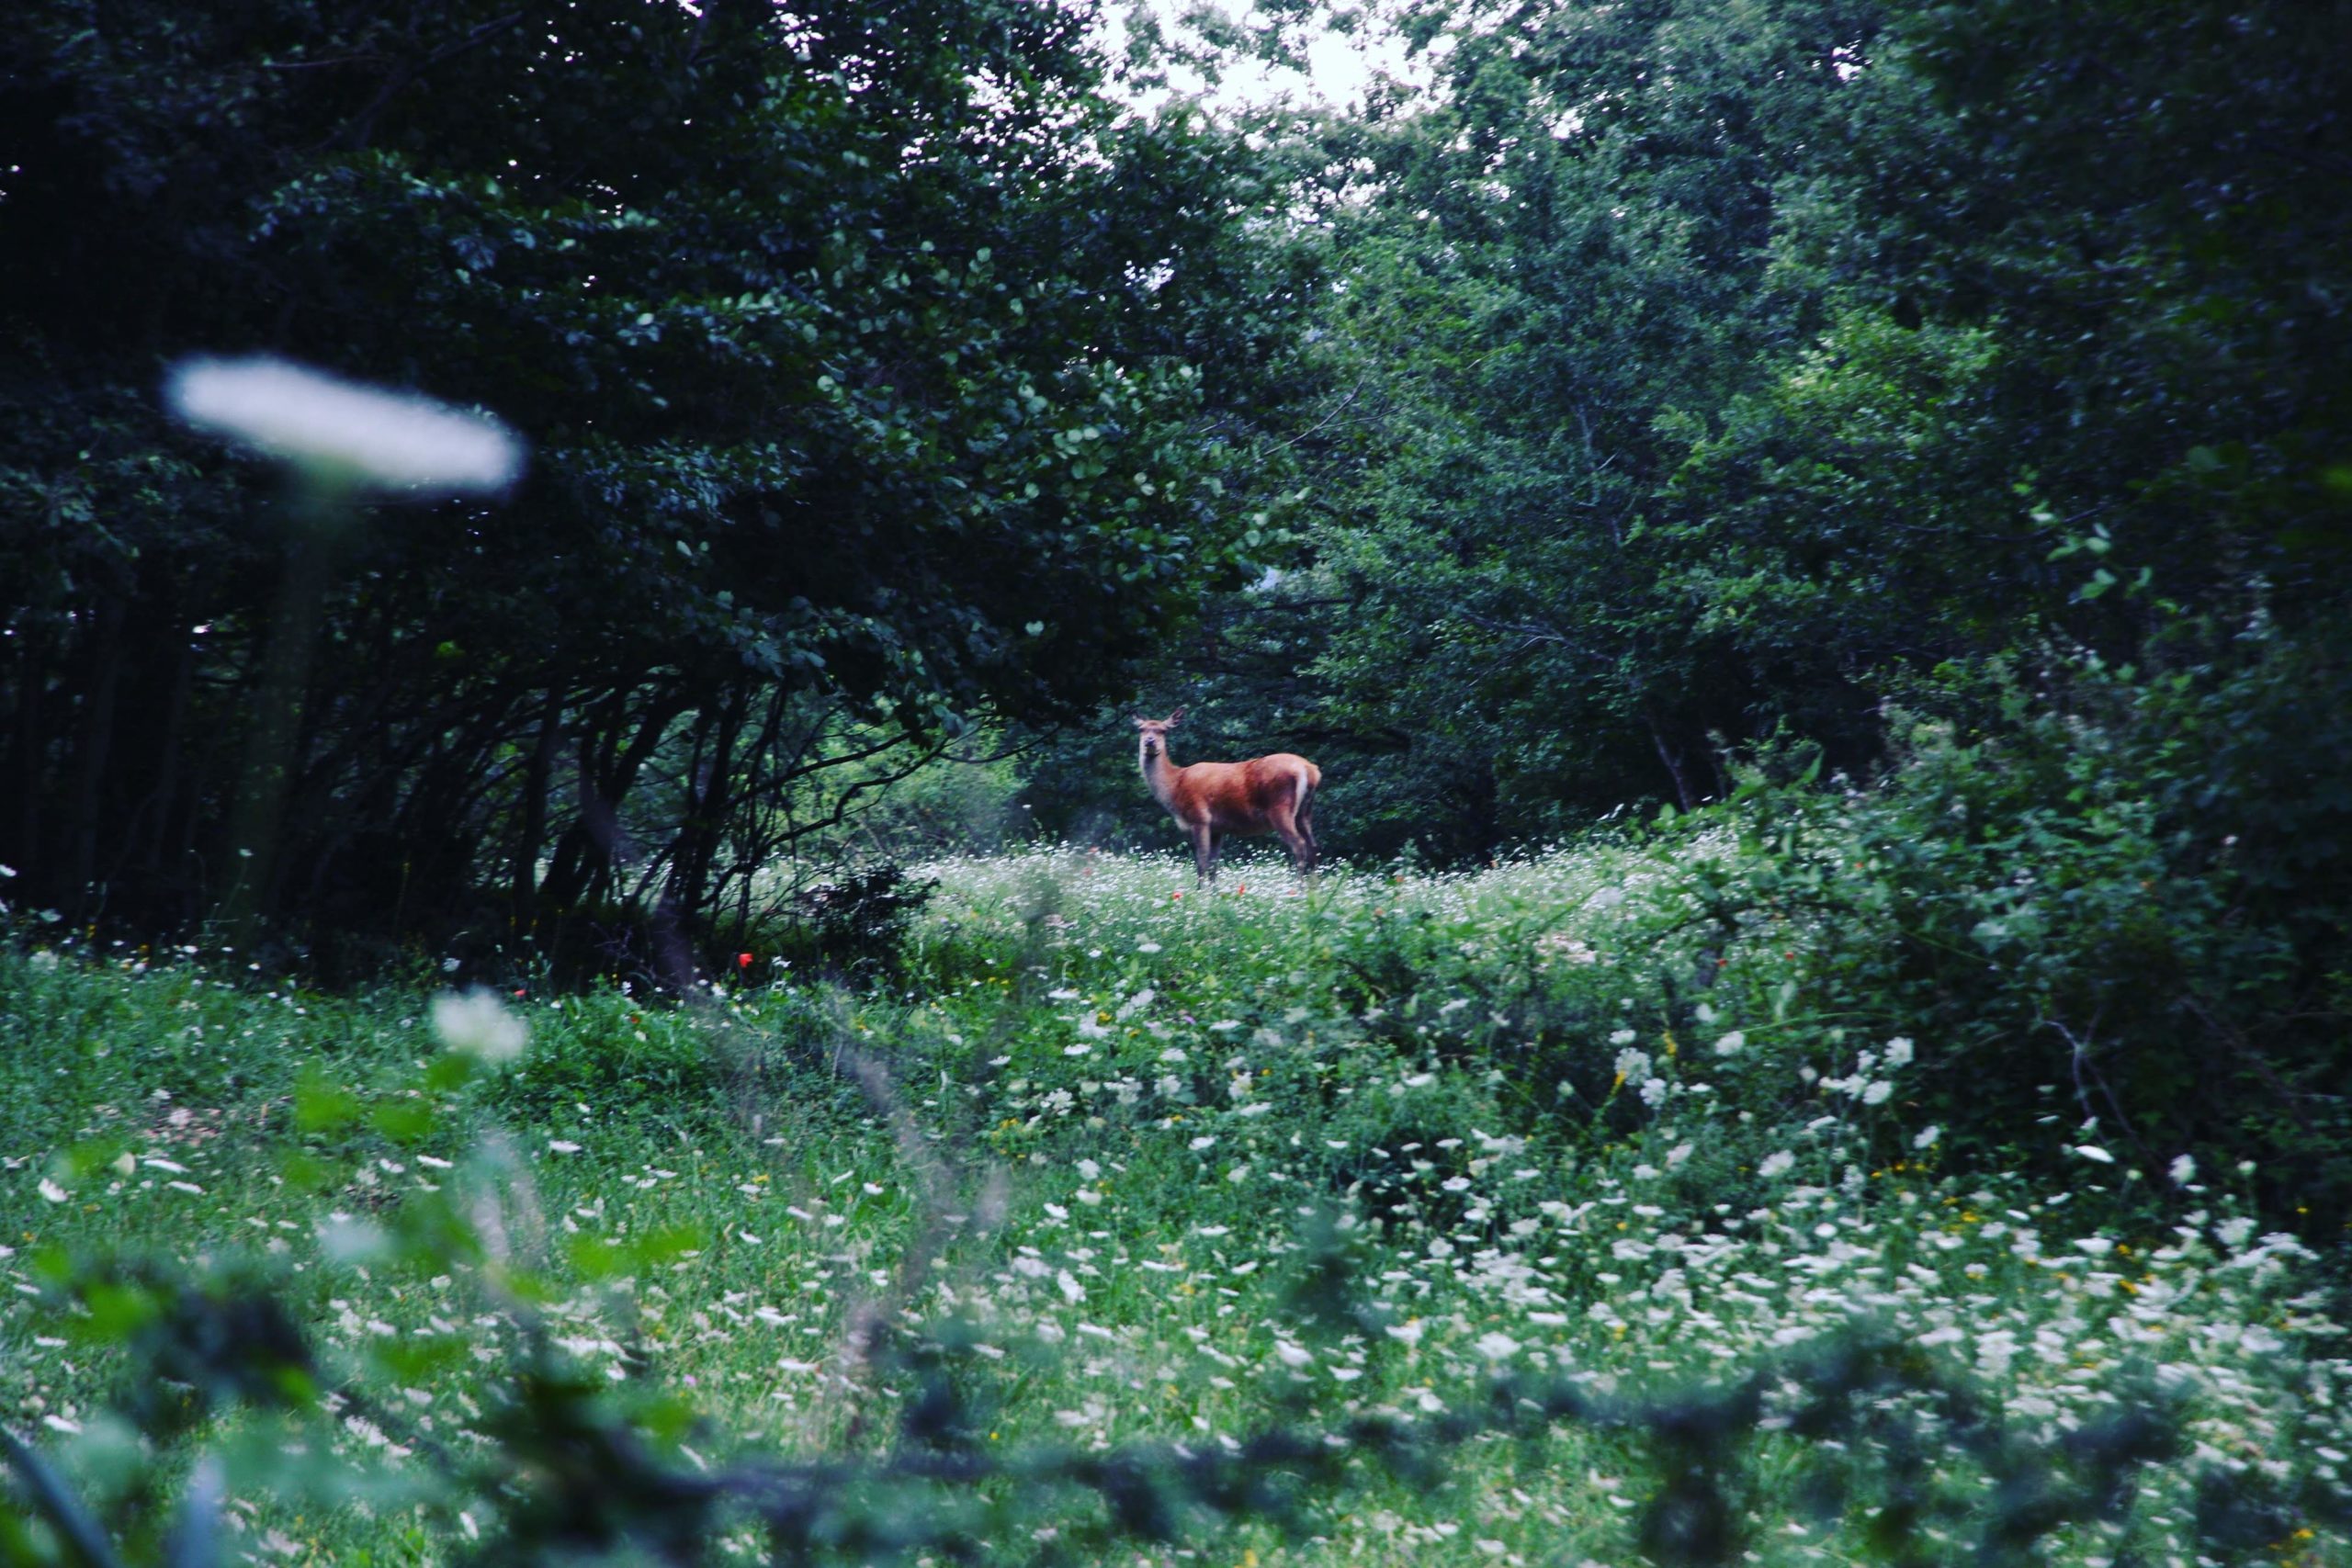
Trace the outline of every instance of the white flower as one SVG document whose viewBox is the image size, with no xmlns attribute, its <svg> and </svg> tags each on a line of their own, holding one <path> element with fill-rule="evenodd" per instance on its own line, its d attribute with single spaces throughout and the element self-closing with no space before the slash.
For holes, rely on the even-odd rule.
<svg viewBox="0 0 2352 1568">
<path fill-rule="evenodd" d="M 1941 1131 L 1939 1124 L 1931 1124 L 1922 1129 L 1914 1138 L 1913 1145 L 1915 1149 L 1923 1151 L 1935 1145 L 1939 1139 Z"/>
<path fill-rule="evenodd" d="M 1521 1347 L 1519 1341 L 1498 1331 L 1492 1331 L 1482 1337 L 1476 1342 L 1475 1348 L 1482 1357 L 1491 1361 L 1500 1361 L 1517 1353 Z"/>
<path fill-rule="evenodd" d="M 1713 1049 L 1720 1055 L 1732 1055 L 1743 1049 L 1747 1042 L 1743 1031 L 1731 1031 L 1721 1037 L 1715 1042 Z"/>
<path fill-rule="evenodd" d="M 42 1178 L 38 1184 L 38 1190 L 43 1199 L 53 1204 L 67 1202 L 72 1194 L 51 1179 Z"/>
<path fill-rule="evenodd" d="M 1884 1080 L 1873 1080 L 1863 1089 L 1860 1098 L 1865 1105 L 1877 1105 L 1884 1102 L 1892 1094 L 1892 1084 Z"/>
<path fill-rule="evenodd" d="M 548 1146 L 553 1153 L 567 1154 L 579 1152 L 582 1145 L 573 1141 L 561 1139 L 549 1140 Z"/>
<path fill-rule="evenodd" d="M 260 450 L 373 488 L 423 495 L 492 493 L 505 490 L 521 471 L 521 444 L 497 421 L 413 395 L 393 392 L 335 378 L 282 360 L 256 355 L 237 361 L 203 357 L 182 361 L 166 379 L 165 399 L 187 422 Z"/>
<path fill-rule="evenodd" d="M 1613 1032 L 1610 1037 L 1610 1043 L 1616 1045 L 1628 1045 L 1637 1038 L 1636 1032 L 1631 1029 L 1622 1028 Z"/>
<path fill-rule="evenodd" d="M 1160 943 L 1148 941 L 1137 945 L 1136 951 L 1141 953 L 1149 954 L 1156 953 L 1163 950 Z"/>
<path fill-rule="evenodd" d="M 381 1226 L 338 1213 L 318 1225 L 317 1234 L 322 1256 L 338 1264 L 363 1264 L 378 1260 L 388 1250 L 389 1239 Z"/>
<path fill-rule="evenodd" d="M 1288 1342 L 1278 1342 L 1274 1348 L 1275 1355 L 1284 1365 L 1294 1368 L 1300 1368 L 1311 1363 L 1314 1359 L 1313 1353 L 1302 1346 Z"/>
<path fill-rule="evenodd" d="M 446 992 L 435 998 L 430 1010 L 434 1032 L 447 1048 L 492 1066 L 518 1060 L 528 1043 L 528 1024 L 507 1010 L 496 996 L 486 990 L 477 989 L 462 994 Z"/>
<path fill-rule="evenodd" d="M 2082 1157 L 2102 1164 L 2114 1164 L 2115 1159 L 2112 1154 L 2101 1147 L 2095 1145 L 2086 1145 L 2074 1147 L 2073 1152 Z"/>
<path fill-rule="evenodd" d="M 1889 1040 L 1886 1044 L 1884 1057 L 1885 1065 L 1891 1068 L 1907 1066 L 1915 1059 L 1914 1043 L 1910 1038 L 1898 1036 Z"/>
<path fill-rule="evenodd" d="M 1758 1174 L 1768 1179 L 1780 1177 L 1793 1168 L 1796 1162 L 1792 1153 L 1784 1150 L 1775 1152 L 1768 1156 L 1758 1167 Z"/>
<path fill-rule="evenodd" d="M 2168 1168 L 2168 1177 L 2176 1186 L 2186 1186 L 2195 1179 L 2197 1168 L 2194 1158 L 2186 1153 L 2175 1157 Z"/>
</svg>

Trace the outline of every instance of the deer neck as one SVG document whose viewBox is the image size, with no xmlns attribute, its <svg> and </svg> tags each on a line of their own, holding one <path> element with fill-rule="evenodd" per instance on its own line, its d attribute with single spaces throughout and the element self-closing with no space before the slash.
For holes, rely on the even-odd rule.
<svg viewBox="0 0 2352 1568">
<path fill-rule="evenodd" d="M 1156 753 L 1145 753 L 1141 758 L 1141 769 L 1148 786 L 1153 795 L 1164 807 L 1173 811 L 1178 770 L 1171 764 L 1164 746 Z"/>
</svg>

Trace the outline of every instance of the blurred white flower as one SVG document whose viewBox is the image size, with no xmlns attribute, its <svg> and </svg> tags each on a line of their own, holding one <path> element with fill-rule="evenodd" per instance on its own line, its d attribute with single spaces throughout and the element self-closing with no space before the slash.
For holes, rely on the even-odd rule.
<svg viewBox="0 0 2352 1568">
<path fill-rule="evenodd" d="M 1743 1032 L 1734 1031 L 1724 1034 L 1715 1042 L 1713 1049 L 1719 1055 L 1731 1056 L 1743 1049 L 1747 1042 Z"/>
<path fill-rule="evenodd" d="M 1521 1347 L 1519 1341 L 1498 1330 L 1483 1335 L 1476 1343 L 1475 1348 L 1482 1357 L 1491 1361 L 1500 1361 L 1517 1353 Z"/>
<path fill-rule="evenodd" d="M 1885 1065 L 1890 1067 L 1898 1067 L 1908 1065 L 1915 1059 L 1914 1043 L 1910 1038 L 1898 1036 L 1887 1041 L 1884 1055 Z"/>
<path fill-rule="evenodd" d="M 1860 1098 L 1865 1105 L 1877 1105 L 1883 1103 L 1892 1095 L 1892 1084 L 1884 1080 L 1876 1080 L 1868 1084 L 1863 1089 Z"/>
<path fill-rule="evenodd" d="M 2176 1157 L 2168 1168 L 2168 1177 L 2176 1186 L 2186 1186 L 2194 1179 L 2197 1172 L 2197 1166 L 2193 1156 L 2184 1154 Z"/>
<path fill-rule="evenodd" d="M 317 1225 L 317 1234 L 322 1254 L 330 1261 L 344 1265 L 365 1264 L 380 1260 L 389 1252 L 390 1239 L 380 1225 L 337 1213 Z"/>
<path fill-rule="evenodd" d="M 507 1010 L 495 995 L 480 987 L 465 993 L 444 993 L 435 998 L 431 1009 L 432 1028 L 445 1047 L 491 1065 L 503 1065 L 518 1059 L 528 1043 L 528 1023 Z"/>
<path fill-rule="evenodd" d="M 166 401 L 187 423 L 263 451 L 373 488 L 423 496 L 499 492 L 513 483 L 522 468 L 523 450 L 517 439 L 493 418 L 460 411 L 420 396 L 394 392 L 335 378 L 284 360 L 254 356 L 234 360 L 202 357 L 183 361 L 171 371 L 165 388 Z"/>
<path fill-rule="evenodd" d="M 2101 1147 L 2095 1145 L 2086 1145 L 2074 1147 L 2073 1152 L 2082 1157 L 2102 1164 L 2114 1164 L 2115 1159 L 2112 1154 Z"/>
<path fill-rule="evenodd" d="M 63 1203 L 70 1199 L 71 1193 L 51 1179 L 42 1178 L 38 1184 L 38 1190 L 42 1198 L 51 1203 Z"/>
<path fill-rule="evenodd" d="M 1758 1173 L 1766 1178 L 1777 1178 L 1792 1169 L 1796 1162 L 1792 1153 L 1786 1151 L 1776 1151 L 1767 1156 L 1758 1167 Z"/>
<path fill-rule="evenodd" d="M 1913 1139 L 1914 1149 L 1924 1150 L 1930 1148 L 1939 1140 L 1941 1130 L 1939 1124 L 1931 1124 L 1922 1129 Z"/>
</svg>

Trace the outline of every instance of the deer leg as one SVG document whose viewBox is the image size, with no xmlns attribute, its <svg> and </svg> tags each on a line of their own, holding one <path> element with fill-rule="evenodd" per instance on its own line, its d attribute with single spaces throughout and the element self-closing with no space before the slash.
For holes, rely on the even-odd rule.
<svg viewBox="0 0 2352 1568">
<path fill-rule="evenodd" d="M 1192 842 L 1195 862 L 1197 882 L 1204 886 L 1213 883 L 1217 844 L 1212 829 L 1204 823 L 1196 827 L 1187 827 L 1187 832 Z"/>
<path fill-rule="evenodd" d="M 1314 846 L 1309 833 L 1305 825 L 1305 814 L 1295 809 L 1279 806 L 1268 814 L 1271 824 L 1291 857 L 1295 871 L 1304 875 L 1311 869 L 1314 857 Z"/>
</svg>

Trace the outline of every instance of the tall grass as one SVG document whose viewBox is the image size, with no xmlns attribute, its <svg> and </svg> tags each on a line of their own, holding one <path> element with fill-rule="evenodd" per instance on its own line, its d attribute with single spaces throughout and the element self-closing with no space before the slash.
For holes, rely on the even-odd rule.
<svg viewBox="0 0 2352 1568">
<path fill-rule="evenodd" d="M 1934 1559 L 2012 1517 L 2018 1451 L 2081 1457 L 2125 1410 L 2152 1412 L 2177 1438 L 2131 1450 L 2120 1490 L 2034 1527 L 2043 1561 L 2189 1562 L 2233 1541 L 2316 1562 L 2340 1551 L 2352 1377 L 2304 1243 L 2260 1226 L 2194 1155 L 2151 1180 L 2054 1102 L 2038 1133 L 2075 1177 L 2061 1188 L 1980 1162 L 1960 1168 L 1912 1089 L 1938 1042 L 1840 1037 L 1775 1012 L 1774 945 L 1725 943 L 1693 867 L 1736 852 L 1730 840 L 1593 845 L 1453 875 L 1233 866 L 1212 894 L 1175 861 L 1054 851 L 921 867 L 942 885 L 888 982 L 859 995 L 778 979 L 659 1005 L 626 992 L 500 998 L 531 1038 L 511 1066 L 458 1058 L 423 989 L 335 998 L 251 983 L 224 953 L 87 953 L 30 934 L 2 957 L 0 1407 L 133 1543 L 162 1541 L 187 1453 L 221 1454 L 233 1546 L 265 1560 L 429 1561 L 495 1548 L 545 1478 L 468 1465 L 516 1408 L 512 1365 L 562 1366 L 681 1475 L 761 1460 L 906 1452 L 1244 1455 L 1267 1431 L 1451 1430 L 1463 1439 L 1434 1475 L 1352 1457 L 1288 1515 L 1184 1513 L 1136 1555 L 1343 1562 L 1706 1560 L 1657 1525 L 1693 1466 L 1735 1479 L 1721 1546 L 1767 1561 Z M 163 1444 L 136 1419 L 135 1337 L 107 1318 L 126 1256 L 181 1277 L 260 1282 L 314 1347 L 324 1418 L 210 1412 Z M 958 1509 L 960 1540 L 993 1561 L 1107 1551 L 1114 1494 L 999 1468 L 963 1490 L 914 1487 L 882 1512 Z M 1862 1342 L 1897 1369 L 1858 1399 L 1871 1420 L 1814 1445 L 1793 1360 Z M 1596 1414 L 1736 1385 L 1766 1368 L 1734 1450 Z M 714 1555 L 756 1555 L 771 1543 L 752 1518 L 717 1515 Z M 1533 1416 L 1495 1417 L 1496 1389 L 1557 1390 Z"/>
</svg>

